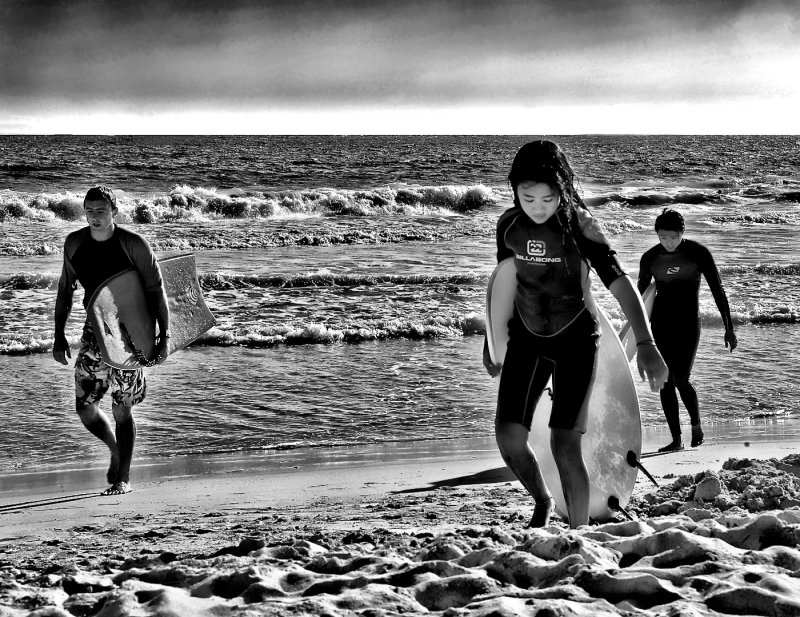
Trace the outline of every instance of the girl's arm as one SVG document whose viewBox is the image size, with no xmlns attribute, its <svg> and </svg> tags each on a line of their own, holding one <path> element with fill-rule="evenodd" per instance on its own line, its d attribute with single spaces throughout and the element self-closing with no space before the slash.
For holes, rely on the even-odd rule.
<svg viewBox="0 0 800 617">
<path fill-rule="evenodd" d="M 648 379 L 652 391 L 659 391 L 668 378 L 668 370 L 655 344 L 641 297 L 630 278 L 624 271 L 604 235 L 600 224 L 586 211 L 578 210 L 577 215 L 579 233 L 572 234 L 581 253 L 588 260 L 602 281 L 617 299 L 635 334 L 637 343 L 637 363 L 640 375 L 643 380 Z"/>
<path fill-rule="evenodd" d="M 629 276 L 625 275 L 619 277 L 610 284 L 609 289 L 619 303 L 622 310 L 630 323 L 637 342 L 637 364 L 640 376 L 643 380 L 648 379 L 652 391 L 659 391 L 666 381 L 668 376 L 668 370 L 655 344 L 642 300 Z"/>
<path fill-rule="evenodd" d="M 498 221 L 496 234 L 497 260 L 498 264 L 505 259 L 514 256 L 514 252 L 505 244 L 505 235 L 508 229 L 520 214 L 521 210 L 518 208 L 510 208 L 501 215 Z M 489 353 L 488 338 L 488 329 L 485 337 L 482 356 L 483 363 L 490 376 L 494 377 L 500 374 L 502 364 L 496 364 L 492 361 Z"/>
</svg>

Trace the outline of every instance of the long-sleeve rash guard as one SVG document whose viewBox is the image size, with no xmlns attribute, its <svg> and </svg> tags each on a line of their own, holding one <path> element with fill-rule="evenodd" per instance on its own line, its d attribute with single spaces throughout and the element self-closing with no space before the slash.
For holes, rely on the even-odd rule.
<svg viewBox="0 0 800 617">
<path fill-rule="evenodd" d="M 63 266 L 58 290 L 59 300 L 70 301 L 78 280 L 84 288 L 85 292 L 83 302 L 85 307 L 95 290 L 108 278 L 118 273 L 133 267 L 138 271 L 147 292 L 158 291 L 162 286 L 162 278 L 157 260 L 149 244 L 143 237 L 122 227 L 116 226 L 113 235 L 109 240 L 98 242 L 92 239 L 89 226 L 68 234 L 65 242 Z"/>
</svg>

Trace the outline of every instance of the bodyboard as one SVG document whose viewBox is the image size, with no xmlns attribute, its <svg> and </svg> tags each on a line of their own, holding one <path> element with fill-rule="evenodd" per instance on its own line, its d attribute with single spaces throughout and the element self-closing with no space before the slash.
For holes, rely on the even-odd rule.
<svg viewBox="0 0 800 617">
<path fill-rule="evenodd" d="M 126 370 L 134 370 L 146 365 L 146 360 L 151 358 L 154 352 L 157 330 L 156 323 L 147 306 L 145 291 L 136 270 L 127 270 L 108 279 L 98 288 L 89 301 L 87 310 L 103 361 L 110 366 Z M 171 354 L 187 346 L 214 325 L 215 319 L 205 303 L 197 276 L 194 254 L 188 254 L 166 258 L 159 261 L 170 314 L 170 337 L 168 348 Z"/>
<path fill-rule="evenodd" d="M 625 351 L 605 312 L 588 297 L 589 307 L 597 317 L 601 332 L 596 363 L 595 379 L 590 394 L 587 430 L 582 439 L 582 453 L 590 477 L 589 517 L 602 522 L 611 517 L 613 511 L 608 502 L 613 497 L 622 508 L 629 502 L 639 470 L 628 463 L 630 451 L 639 459 L 641 452 L 641 424 L 638 398 Z M 516 294 L 516 269 L 512 257 L 500 262 L 492 275 L 487 292 L 487 337 L 489 352 L 494 362 L 501 364 L 505 356 L 508 339 L 508 322 L 512 316 L 514 299 Z M 553 384 L 549 382 L 535 409 L 529 440 L 547 484 L 555 500 L 557 510 L 565 517 L 567 510 L 559 474 L 550 447 L 550 430 L 548 426 L 552 400 L 548 394 Z"/>
<path fill-rule="evenodd" d="M 619 337 L 625 350 L 627 359 L 630 362 L 636 354 L 636 340 L 630 322 L 626 322 L 620 330 Z M 642 298 L 648 319 L 651 316 L 655 297 L 656 289 L 655 283 L 651 283 L 642 295 Z"/>
</svg>

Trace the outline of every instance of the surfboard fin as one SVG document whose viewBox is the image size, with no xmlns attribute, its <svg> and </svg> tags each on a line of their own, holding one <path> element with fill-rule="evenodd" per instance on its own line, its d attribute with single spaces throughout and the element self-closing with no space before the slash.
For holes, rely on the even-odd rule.
<svg viewBox="0 0 800 617">
<path fill-rule="evenodd" d="M 619 500 L 616 496 L 613 495 L 608 497 L 608 507 L 614 511 L 621 512 L 628 520 L 633 521 L 635 520 L 634 517 L 621 506 Z"/>
<path fill-rule="evenodd" d="M 635 452 L 629 449 L 626 459 L 628 464 L 632 467 L 637 468 L 644 473 L 649 480 L 658 488 L 660 488 L 659 484 L 651 474 L 650 474 L 637 457 Z"/>
</svg>

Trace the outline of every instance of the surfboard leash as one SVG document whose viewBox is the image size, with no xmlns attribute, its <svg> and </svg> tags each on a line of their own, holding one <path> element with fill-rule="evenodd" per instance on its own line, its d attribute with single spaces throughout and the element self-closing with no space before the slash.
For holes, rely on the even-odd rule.
<svg viewBox="0 0 800 617">
<path fill-rule="evenodd" d="M 121 332 L 125 338 L 128 345 L 131 349 L 134 356 L 142 367 L 151 367 L 157 365 L 157 360 L 149 360 L 145 355 L 143 351 L 135 346 L 129 332 L 122 321 L 119 322 Z"/>
<path fill-rule="evenodd" d="M 636 468 L 643 472 L 650 481 L 658 488 L 660 488 L 659 484 L 651 474 L 650 474 L 637 457 L 635 452 L 629 449 L 626 459 L 629 466 Z"/>
<path fill-rule="evenodd" d="M 614 511 L 621 512 L 629 521 L 634 521 L 635 519 L 626 509 L 622 507 L 617 497 L 613 495 L 610 495 L 607 502 L 609 508 Z"/>
</svg>

